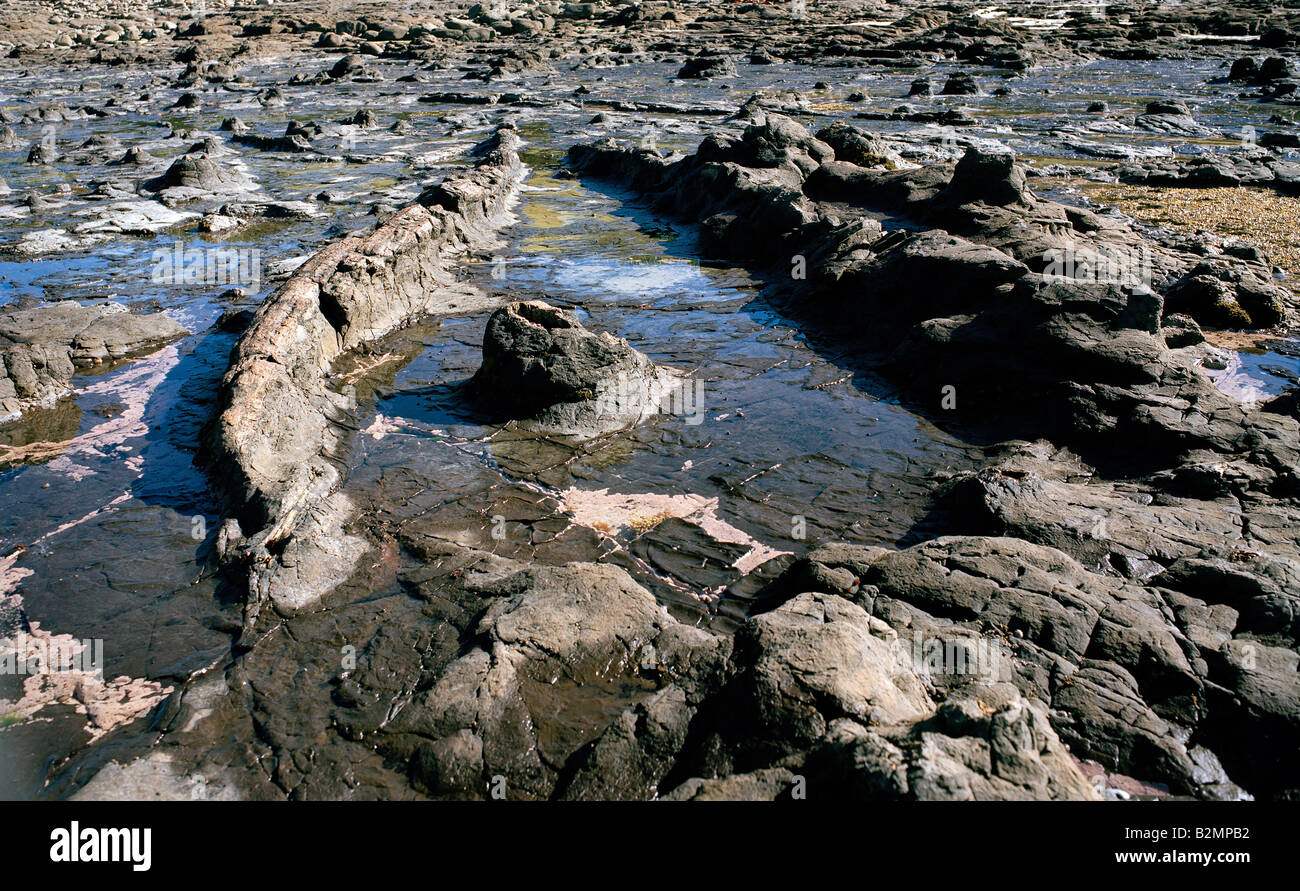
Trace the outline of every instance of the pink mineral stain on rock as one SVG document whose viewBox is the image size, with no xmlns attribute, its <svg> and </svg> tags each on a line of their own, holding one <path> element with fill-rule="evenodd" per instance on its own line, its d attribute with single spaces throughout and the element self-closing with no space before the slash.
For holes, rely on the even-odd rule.
<svg viewBox="0 0 1300 891">
<path fill-rule="evenodd" d="M 647 530 L 670 518 L 676 518 L 694 524 L 716 541 L 745 546 L 749 551 L 732 563 L 732 567 L 744 574 L 774 558 L 791 552 L 772 549 L 718 517 L 719 499 L 696 494 L 668 495 L 651 493 L 611 494 L 608 489 L 590 491 L 571 488 L 559 494 L 560 501 L 577 524 L 602 531 L 612 532 L 627 528 Z"/>
</svg>

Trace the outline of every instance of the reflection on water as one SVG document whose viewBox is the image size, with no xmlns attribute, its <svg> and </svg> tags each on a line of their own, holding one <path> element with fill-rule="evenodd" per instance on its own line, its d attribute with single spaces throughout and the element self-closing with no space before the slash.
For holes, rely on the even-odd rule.
<svg viewBox="0 0 1300 891">
<path fill-rule="evenodd" d="M 683 370 L 702 383 L 704 420 L 659 415 L 622 437 L 576 446 L 501 430 L 463 401 L 460 387 L 476 370 L 487 313 L 442 320 L 436 332 L 412 331 L 426 348 L 382 388 L 357 454 L 348 489 L 358 504 L 400 505 L 401 522 L 418 523 L 423 533 L 526 559 L 546 553 L 619 562 L 669 602 L 728 615 L 741 614 L 748 591 L 733 588 L 744 574 L 781 554 L 797 553 L 826 540 L 897 543 L 922 518 L 933 473 L 968 465 L 972 452 L 909 412 L 881 397 L 880 384 L 864 376 L 870 357 L 846 355 L 817 342 L 762 297 L 762 283 L 740 268 L 706 266 L 694 259 L 693 233 L 674 230 L 645 210 L 593 185 L 555 179 L 553 170 L 540 169 L 531 176 L 503 258 L 470 271 L 478 286 L 502 299 L 543 299 L 574 309 L 591 329 L 616 333 L 658 362 Z M 554 544 L 584 526 L 588 536 L 561 550 Z M 492 517 L 507 517 L 508 536 L 494 540 Z M 415 465 L 430 474 L 416 490 L 406 472 Z"/>
</svg>

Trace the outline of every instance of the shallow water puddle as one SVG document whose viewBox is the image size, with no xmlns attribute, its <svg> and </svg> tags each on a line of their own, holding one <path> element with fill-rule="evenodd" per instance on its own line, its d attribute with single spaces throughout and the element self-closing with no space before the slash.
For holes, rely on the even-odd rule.
<svg viewBox="0 0 1300 891">
<path fill-rule="evenodd" d="M 1258 340 L 1258 345 L 1239 346 L 1235 349 L 1225 349 L 1226 361 L 1204 364 L 1202 369 L 1214 382 L 1221 391 L 1249 404 L 1262 402 L 1300 386 L 1300 340 Z M 1219 339 L 1212 336 L 1212 341 Z"/>
<path fill-rule="evenodd" d="M 442 319 L 434 332 L 421 332 L 422 352 L 379 388 L 375 412 L 360 423 L 363 436 L 347 486 L 355 501 L 382 509 L 423 534 L 523 559 L 609 560 L 624 566 L 669 603 L 730 613 L 743 610 L 744 595 L 727 589 L 755 567 L 831 539 L 895 543 L 922 520 L 931 473 L 968 465 L 973 452 L 898 406 L 870 394 L 871 384 L 815 343 L 762 298 L 762 283 L 738 268 L 704 264 L 695 259 L 694 238 L 591 184 L 556 178 L 552 169 L 534 172 L 512 231 L 497 258 L 470 270 L 476 285 L 501 299 L 543 299 L 573 310 L 591 330 L 614 332 L 659 362 L 683 370 L 703 398 L 688 414 L 661 414 L 622 434 L 579 445 L 526 435 L 494 424 L 491 404 L 467 405 L 460 388 L 477 368 L 486 313 Z"/>
</svg>

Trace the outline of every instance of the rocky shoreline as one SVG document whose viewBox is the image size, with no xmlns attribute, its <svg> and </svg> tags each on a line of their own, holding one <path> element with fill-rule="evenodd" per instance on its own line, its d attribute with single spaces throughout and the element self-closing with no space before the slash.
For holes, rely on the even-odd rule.
<svg viewBox="0 0 1300 891">
<path fill-rule="evenodd" d="M 1261 747 L 1228 762 L 1234 775 L 1249 774 L 1255 787 L 1288 771 L 1265 753 L 1296 729 L 1287 715 L 1298 600 L 1274 574 L 1292 575 L 1296 566 L 1296 418 L 1280 405 L 1245 411 L 1193 368 L 1204 356 L 1197 318 L 1214 325 L 1241 306 L 1238 322 L 1277 325 L 1293 310 L 1289 293 L 1271 283 L 1267 265 L 1242 250 L 1213 259 L 1213 248 L 1183 258 L 1082 211 L 1040 202 L 1011 158 L 970 150 L 953 169 L 871 173 L 785 117 L 771 114 L 737 140 L 707 138 L 695 155 L 680 159 L 610 144 L 574 148 L 569 157 L 580 172 L 615 179 L 705 229 L 705 249 L 725 258 L 808 257 L 806 298 L 830 305 L 831 324 L 849 306 L 873 322 L 860 336 L 886 339 L 887 366 L 917 398 L 941 410 L 944 389 L 987 418 L 1006 417 L 1010 403 L 1035 405 L 1033 424 L 1053 440 L 1010 445 L 1012 457 L 952 482 L 939 507 L 959 530 L 997 537 L 944 539 L 858 564 L 851 584 L 888 580 L 882 612 L 872 611 L 899 633 L 919 621 L 1014 636 L 1019 688 L 1052 705 L 1074 751 L 1120 771 L 1157 780 L 1190 795 L 1218 761 L 1198 740 L 1226 737 L 1259 720 Z M 1066 252 L 1132 256 L 1137 249 L 1149 255 L 1166 285 L 1155 291 L 1126 274 L 1101 283 L 1043 270 Z M 839 224 L 843 203 L 907 214 L 922 229 L 884 234 L 861 219 Z M 1095 601 L 1065 592 L 1071 557 L 1087 561 L 1077 571 L 1112 590 Z M 810 555 L 817 572 L 787 590 L 837 594 L 829 569 Z M 1082 462 L 1061 470 L 1067 448 L 1128 472 L 1113 481 Z M 1020 591 L 997 580 L 1030 578 L 1039 572 L 1052 582 Z M 1248 651 L 1272 667 L 1244 672 L 1240 655 Z M 1204 282 L 1215 282 L 1215 300 L 1188 299 Z M 1217 610 L 1226 623 L 1212 639 L 1205 620 Z M 1235 599 L 1229 577 L 1247 585 L 1248 600 Z M 811 195 L 834 199 L 838 207 L 822 209 Z M 1255 694 L 1263 672 L 1270 694 Z M 1160 755 L 1136 754 L 1154 743 Z"/>
<path fill-rule="evenodd" d="M 154 84 L 171 115 L 212 115 L 213 133 L 172 123 L 150 150 L 109 136 L 71 152 L 21 141 L 50 117 L 95 123 L 94 106 L 0 113 L 15 160 L 32 177 L 80 163 L 132 173 L 88 186 L 98 225 L 29 224 L 2 248 L 13 260 L 183 232 L 272 241 L 288 226 L 299 248 L 256 307 L 220 282 L 221 316 L 194 323 L 187 304 L 40 301 L 0 306 L 0 421 L 15 431 L 80 393 L 76 371 L 110 371 L 177 341 L 215 358 L 210 381 L 193 385 L 181 450 L 201 468 L 220 518 L 199 533 L 205 577 L 198 612 L 159 626 L 203 626 L 202 663 L 148 675 L 160 702 L 102 728 L 44 770 L 32 798 L 164 798 L 1078 800 L 1295 798 L 1300 720 L 1300 388 L 1242 398 L 1214 376 L 1242 359 L 1225 336 L 1294 339 L 1300 308 L 1285 271 L 1247 238 L 1145 224 L 1077 198 L 1083 183 L 1294 193 L 1300 164 L 1292 143 L 1300 14 L 1259 3 L 1134 4 L 1058 10 L 1044 4 L 740 3 L 721 9 L 677 2 L 442 4 L 426 15 L 358 3 L 342 18 L 317 3 L 224 7 L 182 20 L 147 2 L 74 14 L 44 0 L 0 26 L 6 66 L 64 65 L 96 73 L 169 68 Z M 648 330 L 621 330 L 591 305 L 623 287 L 634 310 L 648 305 L 655 278 L 634 278 L 635 259 L 583 279 L 580 235 L 615 227 L 593 194 L 615 194 L 639 232 L 671 226 L 670 257 L 697 270 L 742 270 L 756 283 L 744 298 L 817 352 L 822 376 L 752 401 L 692 404 L 695 385 L 730 394 L 708 327 L 728 324 L 683 305 L 673 338 L 704 345 L 667 355 Z M 776 507 L 748 484 L 790 460 L 758 453 L 707 476 L 718 496 L 673 481 L 736 433 L 810 389 L 846 399 L 844 382 L 919 421 L 915 435 L 969 443 L 969 463 L 912 470 L 919 497 L 859 483 L 847 458 Z M 1260 107 L 1259 132 L 1243 139 L 1189 98 L 1149 98 L 1131 63 L 1215 70 L 1194 92 Z M 998 102 L 1024 98 L 1037 71 L 1091 65 L 1107 89 L 998 125 Z M 58 608 L 28 602 L 27 545 L 0 556 L 0 639 L 37 634 Z M 356 110 L 244 123 L 298 90 L 362 98 Z M 809 488 L 836 493 L 849 517 L 835 535 L 798 533 Z M 760 375 L 790 365 L 759 338 L 731 345 L 724 360 Z M 554 233 L 547 284 L 494 271 Z M 75 426 L 68 438 L 12 453 L 18 475 L 88 434 Z M 872 529 L 866 507 L 918 516 L 904 536 Z M 32 187 L 14 218 L 84 197 Z M 751 90 L 749 79 L 773 68 L 810 83 Z M 240 72 L 263 59 L 294 60 L 257 85 Z M 383 183 L 356 200 L 341 192 L 375 171 Z M 650 455 L 649 487 L 630 467 L 639 449 Z M 136 491 L 150 483 L 148 449 L 136 459 Z M 399 383 L 425 360 L 437 383 Z M 833 418 L 808 412 L 793 423 L 814 432 Z M 783 538 L 754 520 L 763 509 L 787 527 Z M 35 732 L 26 712 L 0 733 Z M 421 144 L 432 127 L 454 142 Z"/>
<path fill-rule="evenodd" d="M 474 152 L 481 157 L 472 171 L 449 178 L 385 221 L 372 235 L 337 242 L 309 260 L 258 309 L 234 349 L 212 435 L 213 476 L 226 482 L 234 514 L 221 530 L 218 548 L 224 561 L 248 567 L 249 578 L 243 630 L 250 635 L 264 601 L 287 614 L 315 605 L 321 596 L 352 574 L 366 549 L 364 542 L 343 532 L 353 513 L 345 497 L 338 495 L 338 457 L 347 444 L 338 431 L 356 401 L 331 385 L 327 374 L 338 358 L 427 315 L 457 310 L 487 298 L 457 286 L 455 258 L 493 245 L 494 231 L 510 221 L 509 209 L 525 171 L 518 157 L 519 139 L 512 129 L 502 128 Z"/>
</svg>

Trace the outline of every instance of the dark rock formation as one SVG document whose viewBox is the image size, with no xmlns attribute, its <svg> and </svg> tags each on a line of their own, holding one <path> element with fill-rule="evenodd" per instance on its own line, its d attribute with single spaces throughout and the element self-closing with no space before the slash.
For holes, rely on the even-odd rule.
<svg viewBox="0 0 1300 891">
<path fill-rule="evenodd" d="M 730 56 L 701 54 L 687 59 L 678 72 L 676 76 L 682 79 L 707 79 L 733 77 L 737 75 L 737 71 L 734 60 Z"/>
<path fill-rule="evenodd" d="M 807 591 L 854 602 L 893 633 L 988 639 L 1003 655 L 1018 696 L 1050 705 L 1050 723 L 1077 754 L 1185 794 L 1240 795 L 1237 784 L 1275 795 L 1297 783 L 1274 753 L 1295 746 L 1294 679 L 1282 681 L 1295 658 L 1293 562 L 1300 555 L 1294 498 L 1300 431 L 1282 411 L 1254 411 L 1219 391 L 1197 367 L 1208 351 L 1198 323 L 1262 327 L 1294 317 L 1294 299 L 1273 282 L 1266 257 L 1251 248 L 1192 253 L 1148 241 L 1121 224 L 1035 197 L 1013 157 L 970 150 L 955 167 L 889 172 L 823 158 L 813 138 L 770 116 L 737 140 L 708 136 L 695 155 L 675 160 L 606 144 L 574 148 L 570 158 L 580 172 L 623 180 L 667 211 L 699 221 L 715 251 L 763 266 L 751 245 L 807 259 L 806 302 L 833 318 L 871 318 L 860 332 L 839 327 L 839 335 L 888 350 L 887 373 L 937 407 L 946 383 L 1004 430 L 1025 425 L 1024 399 L 1036 405 L 1030 427 L 1130 473 L 1114 483 L 1044 444 L 1006 456 L 982 471 L 952 481 L 937 505 L 940 522 L 972 536 L 944 538 L 897 552 L 817 552 L 796 564 L 760 601 L 809 605 Z M 740 731 L 730 760 L 709 769 L 750 792 L 774 788 L 771 770 L 791 770 L 792 750 L 821 751 L 815 740 L 838 716 L 796 712 L 785 724 L 774 711 Z M 893 772 L 876 772 L 874 792 L 900 798 L 918 789 L 908 749 L 891 738 Z M 872 218 L 843 222 L 846 203 L 915 220 L 918 228 L 884 232 Z M 1229 740 L 1225 727 L 1237 720 L 1261 729 L 1252 741 Z M 702 779 L 681 796 L 730 794 Z M 998 793 L 967 775 L 957 784 L 987 796 Z M 1180 116 L 1186 109 L 1158 106 L 1149 115 Z M 1221 762 L 1216 781 L 1205 781 L 1204 765 Z M 732 662 L 751 650 L 742 631 Z M 931 687 L 926 692 L 937 703 L 953 689 Z"/>
<path fill-rule="evenodd" d="M 544 432 L 587 438 L 622 429 L 656 412 L 680 376 L 656 365 L 621 339 L 607 333 L 595 334 L 582 327 L 573 314 L 539 301 L 513 303 L 496 311 L 489 319 L 484 337 L 482 365 L 470 385 L 478 400 L 496 412 L 521 420 L 524 427 Z"/>
<path fill-rule="evenodd" d="M 165 173 L 144 183 L 146 191 L 162 193 L 162 197 L 174 199 L 201 198 L 224 194 L 236 194 L 250 191 L 255 185 L 245 173 L 204 152 L 183 156 L 172 163 Z M 139 163 L 139 161 L 123 159 L 127 163 Z"/>
<path fill-rule="evenodd" d="M 840 596 L 808 592 L 748 621 L 732 640 L 677 623 L 619 568 L 590 564 L 532 568 L 481 555 L 424 591 L 444 603 L 478 604 L 473 639 L 394 718 L 368 707 L 378 675 L 364 666 L 342 696 L 349 705 L 336 718 L 350 736 L 370 738 L 391 758 L 408 761 L 413 785 L 436 797 L 483 798 L 497 782 L 514 798 L 617 799 L 789 798 L 797 780 L 819 799 L 1090 799 L 1096 797 L 1050 726 L 1044 704 L 1024 698 L 1012 684 L 995 680 L 947 691 L 937 686 L 911 645 L 861 607 Z M 651 688 L 620 716 L 587 740 L 565 733 L 548 708 L 548 690 L 578 683 L 595 691 L 634 679 Z"/>
<path fill-rule="evenodd" d="M 610 779 L 626 781 L 643 796 L 657 791 L 666 799 L 789 798 L 798 783 L 819 800 L 902 800 L 1091 799 L 1097 797 L 1048 723 L 1045 704 L 1025 699 L 1011 684 L 996 681 L 967 685 L 950 693 L 937 689 L 911 644 L 858 605 L 840 596 L 810 591 L 748 621 L 736 635 L 721 683 L 697 704 L 691 689 L 664 688 L 611 726 L 579 761 L 564 797 L 625 797 L 628 787 L 611 786 Z M 963 644 L 974 648 L 977 638 L 971 636 Z"/>
<path fill-rule="evenodd" d="M 960 73 L 949 77 L 941 91 L 942 95 L 976 95 L 980 92 L 978 84 L 972 75 Z"/>
<path fill-rule="evenodd" d="M 1234 450 L 1248 429 L 1274 423 L 1234 415 L 1234 403 L 1193 367 L 1194 357 L 1178 360 L 1158 336 L 1166 299 L 1174 310 L 1214 324 L 1229 299 L 1239 306 L 1238 324 L 1271 326 L 1292 313 L 1290 296 L 1274 284 L 1264 264 L 1227 254 L 1211 259 L 1172 252 L 1094 214 L 1036 199 L 1011 157 L 971 150 L 951 172 L 938 167 L 896 172 L 869 170 L 826 156 L 825 144 L 776 114 L 749 127 L 741 140 L 707 136 L 696 155 L 676 161 L 610 144 L 574 148 L 570 157 L 580 170 L 625 181 L 671 212 L 701 221 L 706 249 L 750 263 L 778 256 L 809 258 L 810 299 L 825 307 L 868 307 L 873 321 L 868 341 L 893 347 L 889 365 L 918 392 L 935 394 L 956 381 L 986 411 L 1004 414 L 1011 404 L 1005 382 L 1014 380 L 1017 393 L 1041 393 L 1040 423 L 1101 446 L 1144 428 L 1153 460 L 1200 446 Z M 838 223 L 816 203 L 824 198 L 899 213 L 938 229 L 881 233 L 863 222 Z M 1176 415 L 1173 406 L 1188 398 L 1241 432 L 1229 439 Z M 1189 289 L 1202 278 L 1213 280 L 1223 299 L 1197 300 Z M 1178 283 L 1161 295 L 1161 279 Z"/>
</svg>

